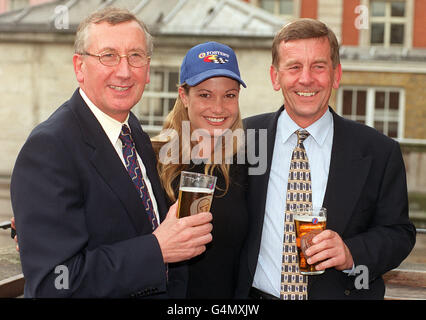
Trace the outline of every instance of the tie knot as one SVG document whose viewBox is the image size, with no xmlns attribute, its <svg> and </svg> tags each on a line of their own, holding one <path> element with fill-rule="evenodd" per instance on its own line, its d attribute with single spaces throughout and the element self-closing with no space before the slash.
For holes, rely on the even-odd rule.
<svg viewBox="0 0 426 320">
<path fill-rule="evenodd" d="M 121 132 L 119 137 L 123 144 L 125 144 L 130 146 L 134 143 L 133 142 L 132 136 L 131 136 L 129 127 L 125 124 L 122 127 Z"/>
<path fill-rule="evenodd" d="M 298 137 L 298 144 L 302 144 L 306 138 L 310 135 L 308 131 L 301 129 L 303 130 L 297 130 L 296 133 Z"/>
</svg>

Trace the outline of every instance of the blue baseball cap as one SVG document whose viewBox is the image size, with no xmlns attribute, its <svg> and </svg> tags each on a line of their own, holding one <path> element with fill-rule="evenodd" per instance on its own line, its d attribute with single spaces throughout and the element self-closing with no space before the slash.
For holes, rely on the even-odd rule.
<svg viewBox="0 0 426 320">
<path fill-rule="evenodd" d="M 180 73 L 180 84 L 183 85 L 185 83 L 190 86 L 194 86 L 212 77 L 222 76 L 231 78 L 237 81 L 246 88 L 246 84 L 241 80 L 236 56 L 233 50 L 229 46 L 216 42 L 207 42 L 195 46 L 190 49 L 185 56 L 182 63 Z"/>
</svg>

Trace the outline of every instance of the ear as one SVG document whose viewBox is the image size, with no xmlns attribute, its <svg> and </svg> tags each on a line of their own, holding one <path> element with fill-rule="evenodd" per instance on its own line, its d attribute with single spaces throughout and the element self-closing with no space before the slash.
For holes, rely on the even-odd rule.
<svg viewBox="0 0 426 320">
<path fill-rule="evenodd" d="M 188 107 L 189 101 L 188 97 L 185 92 L 185 90 L 181 85 L 178 89 L 178 92 L 179 96 L 183 103 L 186 109 Z"/>
<path fill-rule="evenodd" d="M 334 70 L 334 73 L 333 88 L 338 90 L 342 75 L 342 68 L 340 63 Z"/>
<path fill-rule="evenodd" d="M 150 63 L 148 63 L 147 67 L 147 71 L 146 84 L 150 83 Z"/>
<path fill-rule="evenodd" d="M 79 83 L 83 83 L 84 81 L 84 76 L 83 67 L 84 63 L 83 58 L 82 56 L 78 54 L 74 54 L 73 57 L 73 61 L 74 69 L 76 76 L 76 78 Z"/>
<path fill-rule="evenodd" d="M 275 91 L 279 91 L 281 88 L 279 81 L 279 77 L 278 70 L 274 67 L 276 66 L 271 65 L 270 70 L 270 76 L 273 88 Z"/>
</svg>

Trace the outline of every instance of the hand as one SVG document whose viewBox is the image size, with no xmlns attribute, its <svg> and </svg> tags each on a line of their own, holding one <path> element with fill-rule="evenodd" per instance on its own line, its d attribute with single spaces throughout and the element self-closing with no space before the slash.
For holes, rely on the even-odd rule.
<svg viewBox="0 0 426 320">
<path fill-rule="evenodd" d="M 11 228 L 15 230 L 16 232 L 16 229 L 15 220 L 13 216 L 11 219 Z M 19 251 L 19 248 L 17 235 L 15 235 L 14 240 L 16 244 L 16 251 L 20 252 Z"/>
<path fill-rule="evenodd" d="M 309 264 L 314 264 L 321 261 L 316 267 L 316 270 L 322 270 L 333 267 L 340 271 L 342 270 L 351 269 L 353 265 L 353 258 L 348 248 L 341 238 L 336 232 L 326 229 L 312 239 L 314 244 L 310 248 L 306 250 L 306 255 L 310 258 L 306 259 Z"/>
<path fill-rule="evenodd" d="M 165 263 L 170 263 L 177 262 L 189 259 L 202 253 L 206 250 L 206 244 L 212 240 L 211 229 L 212 231 L 212 224 L 210 223 L 212 219 L 212 214 L 209 212 L 204 212 L 191 216 L 178 219 L 176 216 L 177 210 L 177 201 L 173 206 L 171 206 L 165 219 L 156 229 L 153 233 L 156 237 L 159 243 Z"/>
</svg>

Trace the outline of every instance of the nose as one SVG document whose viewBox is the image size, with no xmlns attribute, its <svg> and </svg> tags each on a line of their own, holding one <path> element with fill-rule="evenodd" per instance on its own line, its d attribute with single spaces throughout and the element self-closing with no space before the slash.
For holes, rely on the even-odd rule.
<svg viewBox="0 0 426 320">
<path fill-rule="evenodd" d="M 216 114 L 222 114 L 223 112 L 224 107 L 223 106 L 224 103 L 222 98 L 221 97 L 217 97 L 213 103 L 211 107 L 212 112 Z"/>
<path fill-rule="evenodd" d="M 313 79 L 311 70 L 309 69 L 311 68 L 304 67 L 302 70 L 302 71 L 299 78 L 299 83 L 304 85 L 308 85 L 312 83 Z"/>
<path fill-rule="evenodd" d="M 122 57 L 116 67 L 116 71 L 115 72 L 116 76 L 122 78 L 129 78 L 131 74 L 131 67 L 128 62 L 126 58 L 127 57 Z"/>
</svg>

